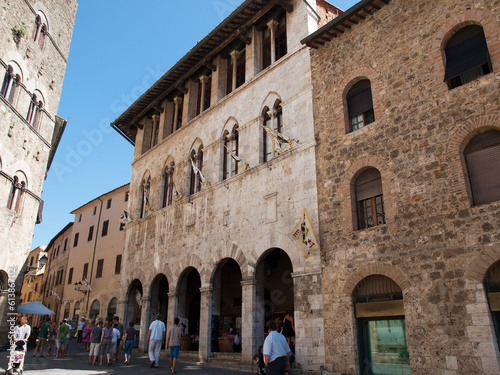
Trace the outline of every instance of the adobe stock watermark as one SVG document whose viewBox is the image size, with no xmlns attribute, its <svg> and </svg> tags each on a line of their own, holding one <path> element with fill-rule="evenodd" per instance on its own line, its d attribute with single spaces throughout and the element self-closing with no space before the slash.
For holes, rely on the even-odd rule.
<svg viewBox="0 0 500 375">
<path fill-rule="evenodd" d="M 214 0 L 213 5 L 217 14 L 221 22 L 223 20 L 232 13 L 237 7 L 243 3 L 243 0 Z"/>
<path fill-rule="evenodd" d="M 63 161 L 53 161 L 52 168 L 59 182 L 62 182 L 65 175 L 74 171 L 83 161 L 87 157 L 103 142 L 106 134 L 110 134 L 113 130 L 110 125 L 112 120 L 108 118 L 103 118 L 95 128 L 88 130 L 86 129 L 82 130 L 80 139 L 76 145 L 68 146 L 65 147 L 66 154 Z M 141 82 L 141 84 L 136 86 L 131 89 L 129 94 L 123 94 L 118 98 L 114 100 L 110 103 L 110 108 L 113 114 L 119 115 L 123 112 L 155 82 L 160 78 L 163 73 L 158 64 L 154 69 L 149 66 L 145 67 L 146 73 Z"/>
</svg>

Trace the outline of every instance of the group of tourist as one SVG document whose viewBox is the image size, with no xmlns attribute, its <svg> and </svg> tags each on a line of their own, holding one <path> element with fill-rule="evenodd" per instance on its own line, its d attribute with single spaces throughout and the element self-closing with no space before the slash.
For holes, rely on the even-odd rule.
<svg viewBox="0 0 500 375">
<path fill-rule="evenodd" d="M 56 321 L 51 321 L 50 317 L 47 317 L 40 327 L 37 341 L 33 356 L 39 355 L 40 357 L 44 356 L 43 352 L 46 345 L 47 345 L 45 356 L 49 357 L 53 355 L 57 358 L 67 358 L 67 349 L 70 337 L 70 333 L 71 327 L 69 323 L 66 319 L 62 320 L 58 326 Z"/>
</svg>

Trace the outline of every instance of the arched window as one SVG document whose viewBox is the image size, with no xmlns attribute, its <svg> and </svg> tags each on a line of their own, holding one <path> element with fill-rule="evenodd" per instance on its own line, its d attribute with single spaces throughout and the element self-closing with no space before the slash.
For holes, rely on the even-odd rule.
<svg viewBox="0 0 500 375">
<path fill-rule="evenodd" d="M 490 312 L 492 318 L 495 331 L 496 335 L 497 347 L 500 347 L 500 261 L 496 261 L 488 270 L 484 278 L 484 286 L 486 290 L 488 299 L 488 303 Z"/>
<path fill-rule="evenodd" d="M 355 183 L 355 195 L 357 210 L 357 229 L 364 229 L 378 225 L 385 224 L 385 217 L 382 184 L 380 172 L 374 168 L 370 168 L 360 174 Z"/>
<path fill-rule="evenodd" d="M 478 25 L 469 25 L 458 30 L 451 38 L 445 46 L 446 65 L 444 81 L 448 83 L 449 90 L 474 80 L 493 71 L 489 53 L 483 28 Z"/>
<path fill-rule="evenodd" d="M 42 115 L 42 111 L 43 107 L 44 107 L 43 102 L 41 97 L 37 97 L 36 93 L 35 92 L 32 96 L 26 119 L 33 127 L 33 128 L 38 129 L 41 122 Z"/>
<path fill-rule="evenodd" d="M 352 132 L 361 128 L 375 121 L 374 116 L 372 96 L 371 85 L 370 81 L 367 79 L 363 79 L 352 86 L 346 97 L 348 110 L 349 124 L 349 132 Z"/>
<path fill-rule="evenodd" d="M 281 103 L 278 99 L 272 111 L 265 107 L 262 113 L 263 121 L 263 125 L 278 133 L 282 133 L 283 114 L 282 111 Z M 263 162 L 266 162 L 279 155 L 276 151 L 274 151 L 273 143 L 265 129 L 263 127 L 262 131 L 263 141 Z"/>
<path fill-rule="evenodd" d="M 223 173 L 223 180 L 225 180 L 232 176 L 236 175 L 238 172 L 238 161 L 236 160 L 238 157 L 239 135 L 238 131 L 238 127 L 239 126 L 235 125 L 231 132 L 225 131 L 223 140 L 224 144 L 224 148 Z"/>
<path fill-rule="evenodd" d="M 7 205 L 7 208 L 14 211 L 18 213 L 20 212 L 25 189 L 27 188 L 27 183 L 25 175 L 21 172 L 17 172 L 13 178 L 12 185 Z"/>
<path fill-rule="evenodd" d="M 39 46 L 41 48 L 43 47 L 43 43 L 45 38 L 45 35 L 48 30 L 48 24 L 45 16 L 43 13 L 39 12 L 36 17 L 35 19 L 35 23 L 32 36 L 33 41 L 35 41 Z"/>
<path fill-rule="evenodd" d="M 190 154 L 190 160 L 188 164 L 190 170 L 189 177 L 190 175 L 189 188 L 189 194 L 191 195 L 201 191 L 202 182 L 199 173 L 195 170 L 198 169 L 201 173 L 203 165 L 203 155 L 202 146 L 200 146 L 197 152 L 193 149 Z M 193 163 L 196 168 L 197 169 L 193 168 Z"/>
<path fill-rule="evenodd" d="M 165 169 L 163 176 L 163 186 L 162 207 L 170 206 L 173 202 L 174 188 L 174 165 L 173 163 Z"/>
<path fill-rule="evenodd" d="M 6 70 L 2 84 L 0 94 L 10 103 L 14 105 L 14 102 L 18 88 L 21 82 L 21 76 L 12 65 L 9 65 Z"/>
<path fill-rule="evenodd" d="M 500 131 L 496 130 L 491 130 L 477 136 L 470 141 L 464 150 L 464 156 L 471 190 L 473 205 L 478 205 L 500 200 Z"/>
</svg>

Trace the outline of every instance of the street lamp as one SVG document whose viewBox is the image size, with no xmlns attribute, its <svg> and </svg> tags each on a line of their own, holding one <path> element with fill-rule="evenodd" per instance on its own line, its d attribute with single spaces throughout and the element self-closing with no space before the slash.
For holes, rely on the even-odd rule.
<svg viewBox="0 0 500 375">
<path fill-rule="evenodd" d="M 83 283 L 80 281 L 74 283 L 74 289 L 84 294 L 85 294 L 92 289 L 90 284 L 85 278 L 85 280 Z"/>
</svg>

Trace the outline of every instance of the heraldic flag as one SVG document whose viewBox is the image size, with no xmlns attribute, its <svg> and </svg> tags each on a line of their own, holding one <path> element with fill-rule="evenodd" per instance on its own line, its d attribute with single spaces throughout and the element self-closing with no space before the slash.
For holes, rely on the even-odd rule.
<svg viewBox="0 0 500 375">
<path fill-rule="evenodd" d="M 307 214 L 306 209 L 304 209 L 302 216 L 298 223 L 293 230 L 292 237 L 300 241 L 302 248 L 304 251 L 305 259 L 312 255 L 313 250 L 318 249 L 319 247 L 314 233 Z"/>
</svg>

